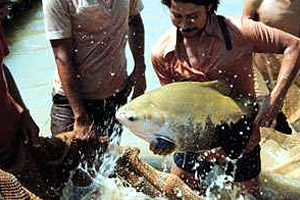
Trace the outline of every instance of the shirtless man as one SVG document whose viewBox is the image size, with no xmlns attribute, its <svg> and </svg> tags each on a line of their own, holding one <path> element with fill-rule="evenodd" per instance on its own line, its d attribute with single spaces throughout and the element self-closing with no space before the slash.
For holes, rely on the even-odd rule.
<svg viewBox="0 0 300 200">
<path fill-rule="evenodd" d="M 276 118 L 288 89 L 299 71 L 300 39 L 291 35 L 250 20 L 226 18 L 214 15 L 220 1 L 217 0 L 161 0 L 169 9 L 172 22 L 174 26 L 157 42 L 152 51 L 152 63 L 162 85 L 180 81 L 207 81 L 218 80 L 227 83 L 232 89 L 231 97 L 237 99 L 245 97 L 255 99 L 255 94 L 252 65 L 252 52 L 280 53 L 284 56 L 277 83 L 272 92 L 263 98 L 256 116 L 251 122 L 248 136 L 240 136 L 231 132 L 227 133 L 228 138 L 223 138 L 222 147 L 213 157 L 219 159 L 222 155 L 238 159 L 236 173 L 234 177 L 235 182 L 246 188 L 249 192 L 253 192 L 257 189 L 258 179 L 260 172 L 260 150 L 259 143 L 260 137 L 259 126 L 270 127 Z M 196 171 L 202 179 L 209 169 L 205 161 L 195 160 L 198 156 L 192 152 L 178 153 L 177 151 L 174 155 L 174 162 L 171 172 L 179 176 L 192 187 L 197 188 L 195 178 Z M 167 148 L 156 139 L 149 147 L 154 153 L 165 154 L 172 152 L 173 148 Z M 194 169 L 196 162 L 200 167 Z"/>
<path fill-rule="evenodd" d="M 243 12 L 243 17 L 251 18 L 256 21 L 260 21 L 269 26 L 274 27 L 299 37 L 300 33 L 300 0 L 245 0 Z"/>
<path fill-rule="evenodd" d="M 243 17 L 249 18 L 258 21 L 262 22 L 267 25 L 284 31 L 294 35 L 298 37 L 300 36 L 300 0 L 246 0 L 244 6 L 243 13 Z M 269 54 L 256 54 L 254 58 L 254 63 L 257 68 L 261 71 L 267 83 L 270 88 L 274 87 L 277 77 L 279 72 L 280 64 L 282 57 L 281 55 Z M 296 81 L 300 87 L 300 80 L 299 77 Z"/>
</svg>

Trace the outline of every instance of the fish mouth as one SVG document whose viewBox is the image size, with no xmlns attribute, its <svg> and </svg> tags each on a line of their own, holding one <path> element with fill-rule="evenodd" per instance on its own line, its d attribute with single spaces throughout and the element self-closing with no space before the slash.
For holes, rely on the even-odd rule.
<svg viewBox="0 0 300 200">
<path fill-rule="evenodd" d="M 121 123 L 125 121 L 125 116 L 124 112 L 120 111 L 117 111 L 115 117 L 116 115 L 116 119 Z"/>
<path fill-rule="evenodd" d="M 122 124 L 127 122 L 127 123 L 136 121 L 137 119 L 137 115 L 132 113 L 129 113 L 125 111 L 117 111 L 116 114 L 116 118 L 121 124 L 122 122 Z"/>
</svg>

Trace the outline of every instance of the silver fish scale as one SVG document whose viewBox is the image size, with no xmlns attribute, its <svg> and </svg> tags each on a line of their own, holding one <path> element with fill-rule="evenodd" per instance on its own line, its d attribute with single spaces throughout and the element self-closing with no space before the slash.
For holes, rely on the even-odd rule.
<svg viewBox="0 0 300 200">
<path fill-rule="evenodd" d="M 215 131 L 216 127 L 212 122 L 210 118 L 208 116 L 204 126 L 203 127 L 203 123 L 197 123 L 195 124 L 193 119 L 191 118 L 193 117 L 188 117 L 184 124 L 176 122 L 170 123 L 169 122 L 169 127 L 176 136 L 177 138 L 177 150 L 182 151 L 190 151 L 194 152 L 206 150 L 209 150 L 220 146 L 218 141 L 218 136 Z"/>
</svg>

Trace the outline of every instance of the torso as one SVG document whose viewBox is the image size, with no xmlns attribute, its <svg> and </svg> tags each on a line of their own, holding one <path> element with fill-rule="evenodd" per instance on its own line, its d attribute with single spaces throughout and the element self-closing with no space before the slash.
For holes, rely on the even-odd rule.
<svg viewBox="0 0 300 200">
<path fill-rule="evenodd" d="M 298 0 L 263 0 L 263 1 L 258 10 L 259 17 L 259 21 L 260 21 L 272 27 L 274 27 L 283 30 L 299 37 L 300 31 L 300 1 Z"/>
<path fill-rule="evenodd" d="M 166 84 L 178 81 L 207 81 L 218 80 L 227 83 L 232 89 L 231 97 L 255 97 L 254 81 L 255 79 L 252 68 L 252 54 L 257 52 L 264 53 L 282 53 L 285 43 L 280 38 L 286 37 L 284 33 L 266 26 L 264 24 L 245 19 L 239 19 L 227 18 L 226 22 L 231 40 L 232 47 L 231 51 L 226 48 L 225 41 L 220 28 L 216 20 L 213 16 L 210 22 L 197 40 L 191 41 L 184 41 L 178 37 L 175 27 L 168 31 L 152 49 L 152 62 L 161 83 Z"/>
<path fill-rule="evenodd" d="M 71 0 L 67 1 L 55 0 L 45 0 L 43 4 L 46 22 L 46 33 L 50 35 L 63 30 L 67 29 L 66 32 L 71 32 L 70 36 L 74 41 L 74 64 L 77 68 L 78 74 L 80 78 L 80 87 L 85 89 L 81 91 L 84 99 L 103 99 L 114 95 L 116 91 L 122 90 L 126 84 L 127 78 L 125 47 L 127 41 L 129 16 L 137 15 L 142 9 L 142 4 L 140 0 L 96 0 L 92 1 L 88 0 Z M 54 93 L 65 95 L 57 72 L 54 81 Z M 53 1 L 61 4 L 62 6 L 51 5 L 48 1 Z M 59 22 L 64 20 L 69 27 L 65 27 L 64 24 Z M 59 17 L 55 13 L 67 13 Z"/>
<path fill-rule="evenodd" d="M 224 41 L 215 39 L 209 40 L 206 35 L 191 41 L 187 40 L 183 41 L 176 52 L 172 60 L 173 72 L 172 71 L 174 81 L 209 81 L 218 80 L 226 83 L 233 89 L 232 96 L 233 98 L 239 97 L 254 96 L 253 79 L 251 65 L 251 53 L 247 52 L 238 47 L 239 43 L 233 40 L 234 45 L 236 49 L 240 49 L 242 51 L 236 51 L 234 50 L 230 51 L 226 49 Z"/>
</svg>

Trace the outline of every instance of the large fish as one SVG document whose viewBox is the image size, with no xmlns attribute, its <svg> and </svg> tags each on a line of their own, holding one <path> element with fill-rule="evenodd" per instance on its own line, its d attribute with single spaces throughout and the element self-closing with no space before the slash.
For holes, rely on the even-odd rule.
<svg viewBox="0 0 300 200">
<path fill-rule="evenodd" d="M 224 84 L 217 81 L 201 83 L 199 82 L 179 82 L 166 85 L 143 95 L 133 100 L 119 109 L 116 114 L 117 119 L 134 134 L 149 142 L 156 138 L 161 138 L 175 144 L 178 151 L 191 151 L 195 152 L 199 151 L 212 149 L 219 146 L 218 135 L 216 132 L 216 126 L 224 124 L 230 125 L 237 122 L 244 116 L 252 114 L 252 102 L 248 100 L 235 101 L 226 95 L 230 95 L 230 88 Z"/>
</svg>

